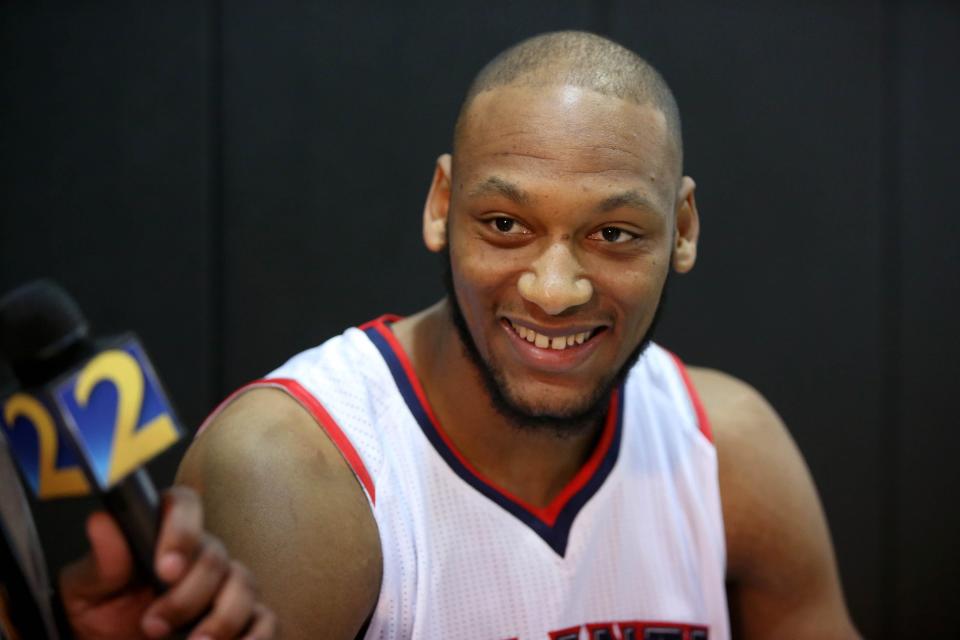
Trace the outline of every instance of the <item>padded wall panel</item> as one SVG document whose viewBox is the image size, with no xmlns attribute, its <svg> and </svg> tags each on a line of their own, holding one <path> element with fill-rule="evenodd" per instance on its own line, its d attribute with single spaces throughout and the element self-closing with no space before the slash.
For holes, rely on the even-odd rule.
<svg viewBox="0 0 960 640">
<path fill-rule="evenodd" d="M 902 214 L 895 232 L 902 241 L 899 289 L 902 293 L 900 354 L 899 436 L 890 448 L 896 456 L 892 470 L 898 477 L 896 516 L 891 521 L 897 533 L 897 544 L 890 549 L 897 561 L 892 575 L 894 586 L 886 601 L 897 617 L 890 624 L 896 632 L 891 637 L 935 637 L 955 634 L 958 623 L 956 578 L 960 573 L 960 513 L 955 500 L 960 491 L 960 467 L 955 459 L 960 445 L 954 395 L 960 375 L 960 248 L 956 240 L 960 213 L 955 201 L 956 175 L 960 160 L 960 84 L 960 7 L 951 3 L 904 3 L 899 15 L 897 80 L 899 97 L 900 205 Z"/>
<path fill-rule="evenodd" d="M 61 282 L 77 299 L 98 336 L 133 329 L 141 335 L 187 426 L 196 423 L 214 400 L 208 384 L 209 295 L 207 277 L 207 139 L 206 8 L 200 3 L 84 3 L 60 2 L 39 7 L 31 3 L 5 3 L 0 12 L 0 284 L 2 291 L 37 276 L 50 276 Z M 80 532 L 82 504 L 62 501 L 41 507 L 40 524 L 53 565 L 78 554 L 85 542 Z M 163 485 L 170 483 L 181 447 L 154 464 L 154 477 Z"/>
</svg>

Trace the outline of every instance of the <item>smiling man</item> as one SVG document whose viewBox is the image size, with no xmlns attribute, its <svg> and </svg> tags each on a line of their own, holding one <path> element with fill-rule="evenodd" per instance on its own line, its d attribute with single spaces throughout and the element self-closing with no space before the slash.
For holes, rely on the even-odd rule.
<svg viewBox="0 0 960 640">
<path fill-rule="evenodd" d="M 427 248 L 447 255 L 447 298 L 406 319 L 382 317 L 307 351 L 227 400 L 204 427 L 181 466 L 180 478 L 202 494 L 210 528 L 254 572 L 286 638 L 725 639 L 733 632 L 743 638 L 856 638 L 843 601 L 827 527 L 808 471 L 777 415 L 751 387 L 722 373 L 685 366 L 650 339 L 670 272 L 683 273 L 694 267 L 699 230 L 693 179 L 683 176 L 680 120 L 674 98 L 658 73 L 635 54 L 592 33 L 560 32 L 529 39 L 499 55 L 480 72 L 467 94 L 455 129 L 453 154 L 439 157 L 424 211 L 423 234 Z"/>
</svg>

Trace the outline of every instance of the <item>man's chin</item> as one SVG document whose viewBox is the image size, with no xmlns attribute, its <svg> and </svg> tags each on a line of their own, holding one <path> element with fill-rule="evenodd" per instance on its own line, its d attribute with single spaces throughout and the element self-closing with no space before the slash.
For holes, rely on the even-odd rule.
<svg viewBox="0 0 960 640">
<path fill-rule="evenodd" d="M 549 387 L 538 384 L 536 389 L 517 389 L 506 380 L 490 380 L 496 388 L 490 389 L 494 407 L 518 427 L 546 429 L 560 435 L 572 435 L 597 423 L 606 413 L 611 386 L 609 383 L 596 386 L 589 390 L 582 388 L 578 389 Z"/>
<path fill-rule="evenodd" d="M 521 380 L 519 384 L 514 384 L 507 376 L 498 376 L 498 385 L 504 399 L 519 410 L 531 416 L 539 416 L 565 418 L 580 415 L 589 411 L 599 393 L 598 389 L 607 385 L 583 384 L 578 385 L 559 383 L 535 382 L 528 380 Z"/>
</svg>

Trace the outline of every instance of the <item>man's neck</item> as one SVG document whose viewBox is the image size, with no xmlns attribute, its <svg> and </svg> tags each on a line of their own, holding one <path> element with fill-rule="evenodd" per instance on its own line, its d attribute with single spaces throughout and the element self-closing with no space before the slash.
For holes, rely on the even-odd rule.
<svg viewBox="0 0 960 640">
<path fill-rule="evenodd" d="M 602 427 L 600 423 L 579 433 L 560 436 L 546 428 L 519 428 L 495 409 L 474 362 L 468 358 L 452 321 L 446 301 L 441 302 L 392 326 L 394 333 L 410 359 L 438 421 L 461 454 L 484 475 L 504 489 L 533 506 L 543 507 L 549 504 L 575 475 L 593 450 Z"/>
</svg>

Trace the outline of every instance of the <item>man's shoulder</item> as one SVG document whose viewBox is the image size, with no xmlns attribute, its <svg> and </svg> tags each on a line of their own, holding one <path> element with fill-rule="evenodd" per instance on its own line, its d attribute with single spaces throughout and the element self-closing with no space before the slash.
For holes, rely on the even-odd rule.
<svg viewBox="0 0 960 640">
<path fill-rule="evenodd" d="M 719 479 L 728 549 L 728 564 L 734 573 L 743 562 L 750 562 L 752 542 L 779 526 L 780 511 L 757 510 L 790 490 L 790 482 L 797 482 L 797 473 L 806 473 L 806 468 L 801 455 L 782 420 L 763 396 L 750 384 L 723 371 L 700 367 L 688 367 L 688 373 L 710 421 L 718 459 Z"/>
<path fill-rule="evenodd" d="M 785 473 L 786 468 L 803 465 L 802 458 L 783 421 L 766 399 L 750 384 L 725 372 L 709 368 L 691 366 L 686 369 L 709 420 L 718 457 L 720 481 L 728 539 L 741 533 L 738 525 L 749 520 L 749 529 L 757 525 L 747 503 L 759 495 L 776 492 L 782 484 L 791 480 Z"/>
<path fill-rule="evenodd" d="M 193 485 L 203 494 L 202 479 L 207 476 L 245 468 L 248 474 L 262 474 L 264 480 L 299 481 L 305 478 L 298 470 L 288 478 L 282 477 L 286 470 L 299 469 L 303 458 L 336 461 L 335 457 L 328 455 L 327 441 L 304 406 L 284 390 L 267 386 L 245 387 L 224 402 L 198 433 L 180 466 L 180 480 Z"/>
<path fill-rule="evenodd" d="M 269 604 L 285 625 L 312 631 L 301 637 L 354 636 L 376 601 L 382 569 L 378 534 L 368 498 L 339 447 L 316 422 L 309 409 L 282 389 L 257 387 L 244 392 L 226 405 L 194 441 L 179 467 L 177 482 L 192 486 L 201 495 L 209 529 L 224 541 L 229 551 L 253 570 Z"/>
<path fill-rule="evenodd" d="M 775 430 L 782 425 L 778 416 L 763 396 L 748 383 L 728 373 L 712 368 L 690 365 L 669 349 L 657 343 L 652 343 L 642 356 L 634 365 L 628 381 L 637 392 L 646 393 L 652 388 L 657 388 L 676 397 L 677 392 L 687 398 L 694 406 L 701 429 L 708 438 L 716 441 L 715 431 L 720 430 L 719 438 L 734 437 L 753 430 Z"/>
<path fill-rule="evenodd" d="M 715 439 L 720 443 L 731 443 L 744 439 L 748 441 L 758 437 L 767 438 L 778 438 L 788 437 L 783 422 L 764 396 L 748 383 L 723 371 L 705 367 L 689 366 L 687 370 L 691 381 L 697 392 L 711 423 Z"/>
</svg>

